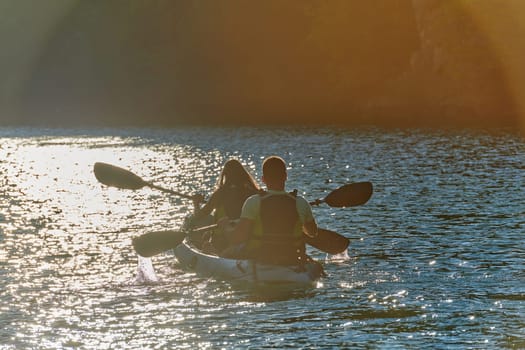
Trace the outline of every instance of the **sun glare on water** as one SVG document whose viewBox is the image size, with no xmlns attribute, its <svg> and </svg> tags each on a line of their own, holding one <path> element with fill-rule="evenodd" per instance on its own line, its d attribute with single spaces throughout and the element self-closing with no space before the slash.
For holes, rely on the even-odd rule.
<svg viewBox="0 0 525 350">
<path fill-rule="evenodd" d="M 70 310 L 76 310 L 75 317 L 89 320 L 94 312 L 103 315 L 109 312 L 104 306 L 123 296 L 148 293 L 148 288 L 159 288 L 168 283 L 178 283 L 171 277 L 173 266 L 153 259 L 167 259 L 168 255 L 149 259 L 138 256 L 131 245 L 131 238 L 151 231 L 177 229 L 191 209 L 191 201 L 147 187 L 136 190 L 126 190 L 105 186 L 97 181 L 93 169 L 95 162 L 103 162 L 127 169 L 144 179 L 162 187 L 190 194 L 200 190 L 207 194 L 208 188 L 192 187 L 195 182 L 213 184 L 210 180 L 218 175 L 210 172 L 210 163 L 221 165 L 223 160 L 210 150 L 202 157 L 195 156 L 196 148 L 171 143 L 168 147 L 161 143 L 150 145 L 148 140 L 137 137 L 64 137 L 60 136 L 12 137 L 0 137 L 0 170 L 4 199 L 0 205 L 0 240 L 3 244 L 0 259 L 9 260 L 9 266 L 16 271 L 17 283 L 11 287 L 10 295 L 24 295 L 24 300 L 15 298 L 14 303 L 25 310 L 33 310 L 36 306 L 26 300 L 30 294 L 47 306 L 40 311 L 34 322 L 25 324 L 28 334 L 34 334 L 34 327 L 39 327 L 38 335 L 47 332 L 58 324 L 68 325 L 72 322 L 81 327 L 91 328 L 96 325 L 71 319 Z M 97 342 L 112 343 L 111 332 L 103 332 Z M 21 292 L 28 285 L 40 286 L 33 292 Z M 80 306 L 87 298 L 93 305 Z M 135 306 L 122 305 L 133 311 Z"/>
<path fill-rule="evenodd" d="M 52 143 L 46 142 L 39 142 L 27 145 L 18 145 L 7 157 L 10 164 L 6 177 L 25 197 L 38 204 L 43 216 L 47 210 L 62 216 L 61 224 L 80 225 L 79 221 L 88 217 L 91 226 L 96 227 L 105 223 L 105 216 L 100 214 L 110 211 L 125 211 L 126 205 L 124 201 L 121 205 L 115 206 L 117 200 L 129 194 L 114 189 L 101 191 L 100 187 L 93 175 L 93 164 L 97 161 L 104 161 L 110 163 L 136 164 L 147 155 L 134 149 L 130 149 L 122 154 L 115 154 L 111 148 L 88 147 L 98 145 L 99 140 L 90 140 L 87 148 L 77 146 L 86 144 L 86 140 L 67 139 Z"/>
<path fill-rule="evenodd" d="M 0 222 L 6 234 L 32 230 L 36 224 L 42 237 L 59 245 L 58 250 L 82 253 L 86 251 L 112 252 L 114 248 L 124 248 L 131 252 L 129 237 L 150 229 L 159 229 L 167 224 L 173 229 L 182 221 L 184 213 L 177 211 L 177 203 L 188 205 L 179 198 L 172 198 L 147 187 L 134 191 L 104 186 L 98 182 L 93 173 L 93 165 L 97 162 L 104 162 L 128 169 L 148 181 L 153 180 L 158 184 L 170 189 L 172 179 L 178 178 L 188 166 L 207 168 L 198 164 L 189 164 L 193 161 L 184 147 L 175 147 L 158 149 L 142 146 L 140 142 L 133 144 L 128 139 L 119 137 L 36 137 L 31 139 L 3 138 L 0 150 L 2 180 L 11 193 L 4 193 L 4 197 L 10 198 L 2 215 L 10 218 L 19 217 L 17 224 Z M 114 234 L 116 238 L 121 233 L 126 237 L 114 241 L 114 246 L 96 247 L 98 234 Z M 190 188 L 178 189 L 191 194 L 195 191 Z M 169 213 L 173 213 L 173 221 L 165 222 Z"/>
</svg>

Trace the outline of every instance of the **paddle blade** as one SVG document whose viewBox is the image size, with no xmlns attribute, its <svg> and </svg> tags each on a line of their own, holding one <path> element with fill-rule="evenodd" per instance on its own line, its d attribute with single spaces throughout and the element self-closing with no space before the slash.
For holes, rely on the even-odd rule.
<svg viewBox="0 0 525 350">
<path fill-rule="evenodd" d="M 318 235 L 314 238 L 309 237 L 305 233 L 304 237 L 306 243 L 326 253 L 334 255 L 339 254 L 345 251 L 350 243 L 349 239 L 341 235 L 336 232 L 330 230 L 319 228 L 318 231 Z"/>
<path fill-rule="evenodd" d="M 147 257 L 153 256 L 174 248 L 182 242 L 186 236 L 186 232 L 174 231 L 153 231 L 140 236 L 133 238 L 132 243 L 135 250 L 140 256 Z"/>
<path fill-rule="evenodd" d="M 358 182 L 360 183 L 355 183 L 344 185 L 328 194 L 324 200 L 325 203 L 332 207 L 348 207 L 361 205 L 366 203 L 370 198 L 373 192 L 373 187 L 371 182 Z"/>
<path fill-rule="evenodd" d="M 105 163 L 98 162 L 94 164 L 94 172 L 95 176 L 99 182 L 105 185 L 122 189 L 127 189 L 136 190 L 141 188 L 147 185 L 145 181 L 138 176 L 131 172 L 125 169 Z"/>
</svg>

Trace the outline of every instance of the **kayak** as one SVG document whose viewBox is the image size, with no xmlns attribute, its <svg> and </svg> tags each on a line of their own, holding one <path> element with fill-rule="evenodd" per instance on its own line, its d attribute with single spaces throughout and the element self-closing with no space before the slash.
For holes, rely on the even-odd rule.
<svg viewBox="0 0 525 350">
<path fill-rule="evenodd" d="M 214 255 L 207 254 L 198 249 L 187 237 L 181 244 L 174 248 L 174 253 L 176 258 L 183 267 L 190 269 L 203 276 L 208 276 L 224 280 L 240 281 L 253 283 L 270 284 L 290 284 L 313 285 L 325 274 L 321 264 L 311 259 L 303 265 L 291 266 L 271 265 L 259 263 L 253 260 L 224 258 Z"/>
</svg>

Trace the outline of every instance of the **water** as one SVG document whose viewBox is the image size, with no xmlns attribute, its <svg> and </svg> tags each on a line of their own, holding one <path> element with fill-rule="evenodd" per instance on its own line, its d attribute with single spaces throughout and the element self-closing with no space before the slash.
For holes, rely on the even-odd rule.
<svg viewBox="0 0 525 350">
<path fill-rule="evenodd" d="M 55 349 L 254 348 L 525 348 L 525 142 L 516 136 L 503 131 L 493 134 L 474 132 L 404 131 L 320 129 L 217 129 L 195 128 L 175 130 L 139 129 L 52 129 L 2 128 L 0 138 L 0 349 Z M 373 181 L 375 193 L 366 205 L 348 209 L 313 208 L 320 225 L 352 238 L 347 258 L 331 260 L 311 248 L 310 255 L 323 261 L 328 277 L 311 290 L 275 294 L 200 277 L 179 268 L 169 252 L 152 258 L 153 268 L 145 261 L 139 261 L 130 244 L 131 237 L 154 230 L 177 229 L 192 205 L 186 200 L 147 188 L 136 191 L 102 187 L 92 174 L 93 163 L 100 161 L 122 166 L 161 186 L 189 194 L 211 192 L 222 163 L 231 156 L 240 159 L 259 177 L 261 160 L 269 154 L 282 155 L 289 163 L 289 189 L 297 188 L 309 199 L 323 198 L 329 191 L 349 182 Z"/>
</svg>

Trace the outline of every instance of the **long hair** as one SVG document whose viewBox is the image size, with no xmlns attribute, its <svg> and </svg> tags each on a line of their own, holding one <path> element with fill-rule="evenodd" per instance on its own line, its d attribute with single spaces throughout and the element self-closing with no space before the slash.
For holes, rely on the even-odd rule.
<svg viewBox="0 0 525 350">
<path fill-rule="evenodd" d="M 238 160 L 234 159 L 230 159 L 224 164 L 223 169 L 218 179 L 216 188 L 229 187 L 243 187 L 247 189 L 252 189 L 255 191 L 259 191 L 259 186 L 256 181 L 253 177 Z"/>
</svg>

